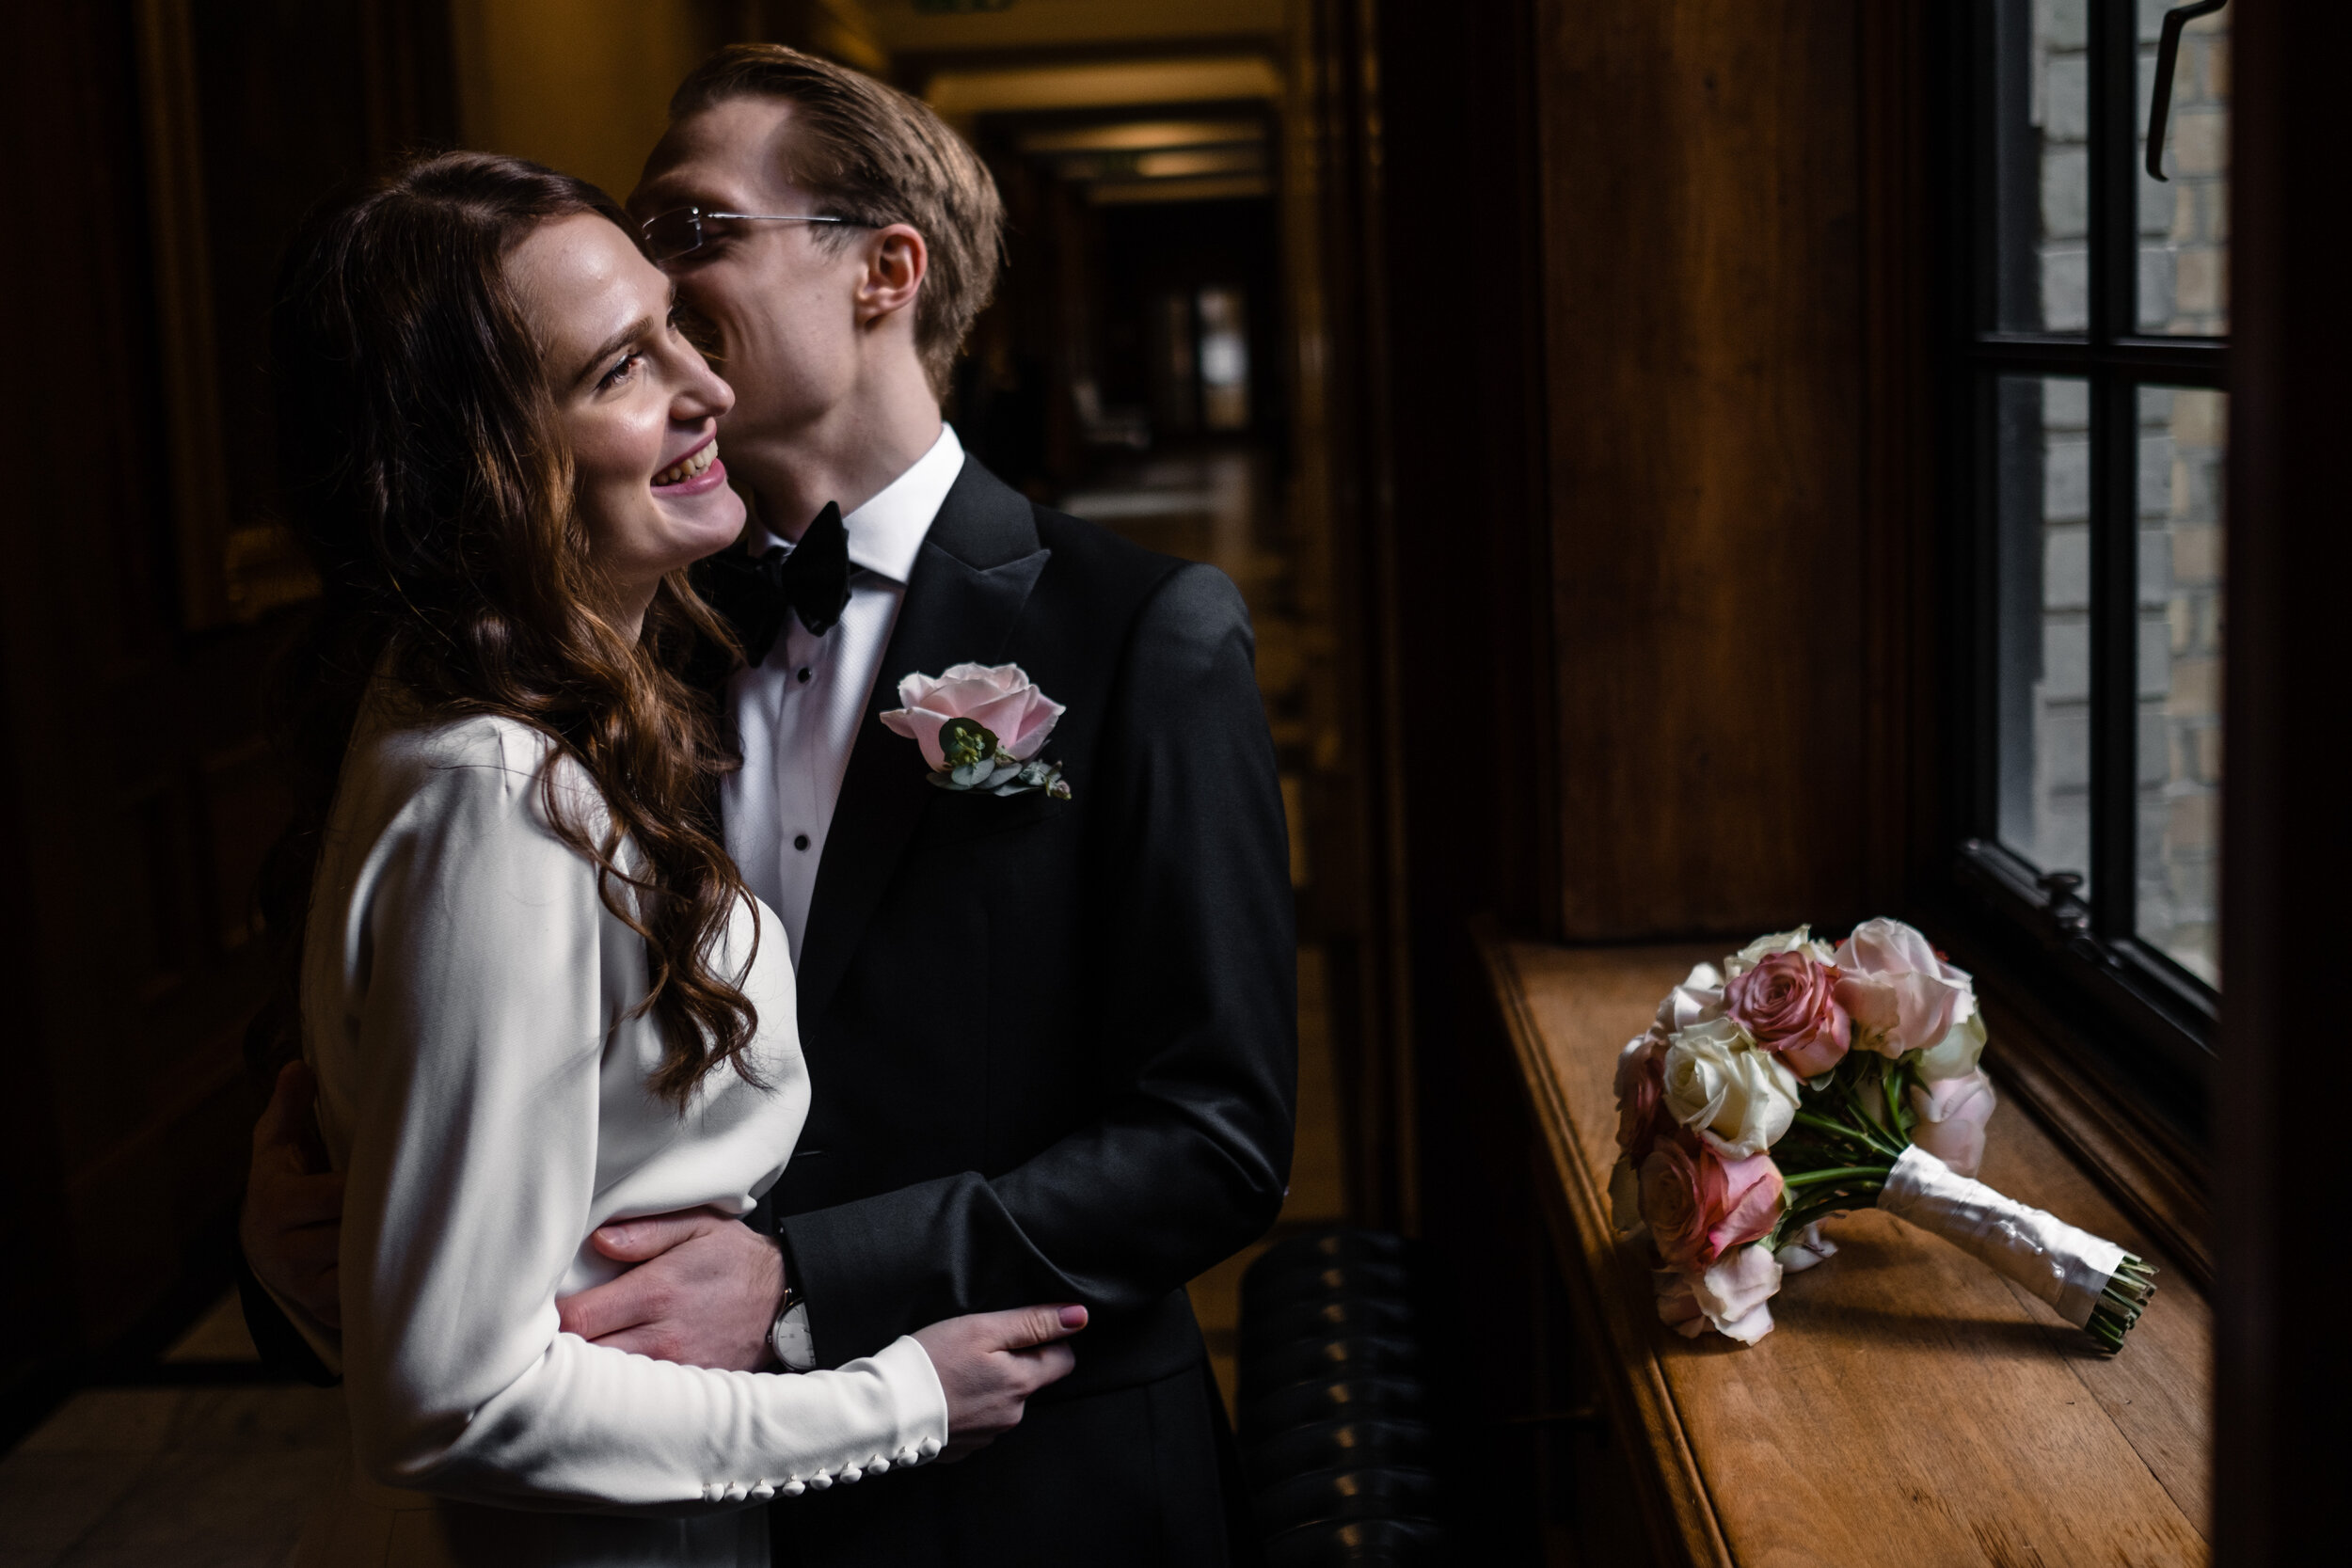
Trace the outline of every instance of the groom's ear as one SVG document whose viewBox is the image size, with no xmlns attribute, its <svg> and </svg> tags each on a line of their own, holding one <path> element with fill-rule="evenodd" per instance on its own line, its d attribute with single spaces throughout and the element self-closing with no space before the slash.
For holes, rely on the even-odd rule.
<svg viewBox="0 0 2352 1568">
<path fill-rule="evenodd" d="M 853 298 L 859 325 L 865 326 L 903 312 L 910 325 L 914 322 L 912 311 L 928 268 L 929 251 L 921 233 L 910 224 L 895 224 L 871 231 L 864 248 L 864 263 Z"/>
</svg>

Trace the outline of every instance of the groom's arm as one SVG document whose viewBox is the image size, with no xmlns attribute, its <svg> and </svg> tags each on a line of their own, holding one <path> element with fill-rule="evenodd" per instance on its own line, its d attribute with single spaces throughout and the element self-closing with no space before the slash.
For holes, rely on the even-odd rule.
<svg viewBox="0 0 2352 1568">
<path fill-rule="evenodd" d="M 837 1365 L 937 1317 L 1040 1301 L 1080 1301 L 1107 1319 L 1147 1307 L 1263 1233 L 1278 1215 L 1290 1168 L 1295 1094 L 1295 953 L 1286 832 L 1275 761 L 1254 674 L 1249 620 L 1237 591 L 1221 573 L 1196 565 L 1171 575 L 1139 614 L 1107 717 L 1091 809 L 1110 815 L 1099 842 L 1121 847 L 1089 881 L 1104 903 L 1089 913 L 1110 937 L 1096 1044 L 1118 1084 L 1098 1116 L 1019 1167 L 989 1180 L 971 1172 L 780 1221 L 789 1272 L 808 1300 L 820 1360 Z"/>
<path fill-rule="evenodd" d="M 299 1309 L 326 1331 L 339 1327 L 338 1244 L 344 1178 L 329 1170 L 314 1122 L 315 1080 L 306 1063 L 287 1061 L 276 1074 L 272 1095 L 253 1132 L 246 1192 L 241 1201 L 234 1268 L 246 1329 L 263 1366 L 279 1376 L 326 1387 L 341 1381 L 296 1326 L 292 1313 Z M 255 1032 L 266 1026 L 266 1018 L 256 1022 Z"/>
</svg>

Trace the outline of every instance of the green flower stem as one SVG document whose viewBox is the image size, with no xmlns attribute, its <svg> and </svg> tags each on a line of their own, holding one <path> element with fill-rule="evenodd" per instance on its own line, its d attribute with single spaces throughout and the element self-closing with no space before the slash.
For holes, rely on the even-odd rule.
<svg viewBox="0 0 2352 1568">
<path fill-rule="evenodd" d="M 1868 1142 L 1848 1124 L 1815 1111 L 1801 1109 L 1794 1114 L 1793 1119 L 1796 1124 L 1832 1136 L 1845 1142 Z"/>
<path fill-rule="evenodd" d="M 1786 1210 L 1772 1237 L 1772 1244 L 1776 1248 L 1791 1236 L 1816 1222 L 1838 1213 L 1874 1206 L 1881 1181 L 1868 1180 L 1819 1196 L 1797 1196 L 1806 1199 Z"/>
<path fill-rule="evenodd" d="M 1787 1212 L 1779 1228 L 1783 1237 L 1792 1234 L 1820 1220 L 1838 1212 L 1870 1205 L 1855 1202 L 1851 1197 L 1832 1196 L 1806 1203 Z"/>
<path fill-rule="evenodd" d="M 1819 1113 L 1801 1109 L 1793 1115 L 1796 1124 L 1830 1133 L 1849 1141 L 1859 1143 L 1870 1150 L 1893 1158 L 1900 1158 L 1901 1148 L 1894 1147 L 1856 1126 Z"/>
<path fill-rule="evenodd" d="M 1789 1136 L 1774 1147 L 1772 1152 L 1777 1165 L 1785 1171 L 1790 1168 L 1821 1168 L 1852 1161 L 1857 1157 L 1857 1150 L 1850 1146 L 1832 1146 L 1817 1138 Z"/>
<path fill-rule="evenodd" d="M 1903 1113 L 1897 1092 L 1894 1073 L 1890 1073 L 1881 1081 L 1889 1118 L 1888 1126 L 1899 1138 L 1904 1136 Z"/>
<path fill-rule="evenodd" d="M 2105 1287 L 2085 1328 L 2107 1354 L 2119 1353 L 2130 1329 L 2134 1326 L 2155 1291 L 2154 1269 L 2136 1256 L 2127 1254 Z"/>
<path fill-rule="evenodd" d="M 1784 1188 L 1810 1187 L 1824 1182 L 1867 1182 L 1873 1185 L 1883 1185 L 1889 1173 L 1886 1167 L 1867 1165 L 1849 1165 L 1804 1172 L 1784 1177 Z"/>
</svg>

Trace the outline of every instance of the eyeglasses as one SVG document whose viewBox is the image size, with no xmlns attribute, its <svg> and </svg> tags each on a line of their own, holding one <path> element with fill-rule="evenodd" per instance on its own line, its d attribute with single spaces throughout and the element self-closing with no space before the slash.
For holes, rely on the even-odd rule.
<svg viewBox="0 0 2352 1568">
<path fill-rule="evenodd" d="M 717 236 L 705 227 L 714 222 L 743 221 L 822 224 L 854 224 L 853 220 L 834 216 L 757 214 L 707 211 L 691 205 L 659 214 L 641 225 L 641 234 L 649 255 L 656 262 L 666 262 L 695 254 Z"/>
</svg>

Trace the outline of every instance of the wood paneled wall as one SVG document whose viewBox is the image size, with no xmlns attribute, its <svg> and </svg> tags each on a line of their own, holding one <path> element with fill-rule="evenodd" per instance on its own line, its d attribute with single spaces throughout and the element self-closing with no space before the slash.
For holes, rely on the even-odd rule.
<svg viewBox="0 0 2352 1568">
<path fill-rule="evenodd" d="M 1393 826 L 1422 1035 L 1457 1024 L 1470 918 L 1485 912 L 1510 929 L 1580 942 L 1739 935 L 1805 920 L 1827 926 L 1898 906 L 1940 841 L 1931 128 L 1925 0 L 1873 5 L 1792 0 L 1524 0 L 1467 10 L 1417 0 L 1377 6 L 1379 81 L 1362 136 L 1365 375 L 1341 378 L 1361 407 L 1367 664 L 1379 675 L 1372 728 L 1392 744 Z"/>
<path fill-rule="evenodd" d="M 1931 310 L 1923 0 L 1332 0 L 1332 37 L 1369 24 L 1377 68 L 1331 48 L 1332 101 L 1359 118 L 1331 147 L 1337 189 L 1333 330 L 1363 362 L 1337 377 L 1359 471 L 1336 483 L 1360 612 L 1368 765 L 1390 854 L 1375 860 L 1401 934 L 1394 984 L 1418 1169 L 1413 1204 L 1463 1330 L 1449 1354 L 1459 1440 L 1482 1455 L 1481 1473 L 1448 1476 L 1494 1561 L 1566 1552 L 1581 1526 L 1559 1515 L 1562 1430 L 1528 1369 L 1574 1358 L 1537 1282 L 1544 1243 L 1527 1196 L 1527 1130 L 1470 941 L 1474 923 L 1581 943 L 1737 936 L 1806 920 L 1828 926 L 1892 907 L 1936 836 L 1933 574 Z"/>
<path fill-rule="evenodd" d="M 2352 1283 L 2352 1257 L 2339 1241 L 2342 1167 L 2332 1113 L 2332 1050 L 2312 1051 L 2310 1021 L 2328 1015 L 2344 969 L 2343 890 L 2352 876 L 2352 818 L 2332 756 L 2352 673 L 2339 606 L 2352 569 L 2352 534 L 2344 527 L 2343 448 L 2352 414 L 2352 323 L 2335 304 L 2352 223 L 2341 204 L 2318 199 L 2341 166 L 2342 64 L 2352 53 L 2352 10 L 2332 0 L 2272 0 L 2232 9 L 2236 129 L 2231 162 L 2233 257 L 2228 569 L 2228 746 L 2224 835 L 2222 1032 L 2215 1082 L 2217 1296 L 2216 1560 L 2237 1566 L 2325 1561 L 2343 1550 L 2341 1488 L 2352 1453 L 2341 1396 L 2352 1380 L 2352 1350 L 2324 1315 Z"/>
<path fill-rule="evenodd" d="M 1858 7 L 1808 0 L 1606 0 L 1542 7 L 1540 101 L 1549 462 L 1561 768 L 1561 935 L 1576 941 L 1758 929 L 1861 913 L 1865 619 L 1863 233 Z"/>
<path fill-rule="evenodd" d="M 622 200 L 635 185 L 646 155 L 666 128 L 668 98 L 690 70 L 721 43 L 741 37 L 778 37 L 758 7 L 733 0 L 448 0 L 458 88 L 458 129 L 467 147 L 526 157 L 589 180 Z"/>
<path fill-rule="evenodd" d="M 270 976 L 250 911 L 253 876 L 281 824 L 285 802 L 263 735 L 261 692 L 282 626 L 267 619 L 193 629 L 183 585 L 190 524 L 169 433 L 209 427 L 232 521 L 266 521 L 269 449 L 264 408 L 251 450 L 220 435 L 255 424 L 267 280 L 281 236 L 327 182 L 358 168 L 321 166 L 320 138 L 359 163 L 423 135 L 447 136 L 448 66 L 436 5 L 369 3 L 288 13 L 246 5 L 189 8 L 183 0 L 0 8 L 0 55 L 11 68 L 0 125 L 22 178 L 16 242 L 3 249 L 12 364 L 0 388 L 9 499 L 0 512 L 0 927 L 9 978 L 0 1114 L 0 1424 L 11 1424 L 95 1356 L 147 1350 L 227 1283 L 229 1237 L 256 1102 L 243 1074 L 241 1037 Z M 212 157 L 240 177 L 213 202 L 159 212 L 140 65 L 143 28 L 174 7 L 217 87 L 211 135 L 190 163 Z M 191 240 L 211 249 L 215 277 L 179 303 L 205 313 L 215 359 L 177 387 L 165 376 L 169 322 L 158 306 L 169 262 Z M 311 77 L 288 85 L 267 74 L 288 41 L 271 31 L 341 39 L 342 55 L 308 56 Z M 239 405 L 193 422 L 166 404 L 200 382 Z M 286 145 L 280 114 L 298 119 L 324 101 L 341 117 L 302 146 Z M 177 247 L 157 244 L 157 224 L 199 206 Z"/>
<path fill-rule="evenodd" d="M 1470 11 L 1420 0 L 1381 4 L 1371 294 L 1373 482 L 1365 528 L 1387 577 L 1367 586 L 1393 664 L 1381 719 L 1396 734 L 1407 905 L 1422 958 L 1481 910 L 1532 934 L 1591 942 L 1740 934 L 1804 919 L 1827 925 L 1895 906 L 1934 854 L 1939 828 L 1932 236 L 1927 4 L 1766 0 L 1516 0 Z"/>
</svg>

